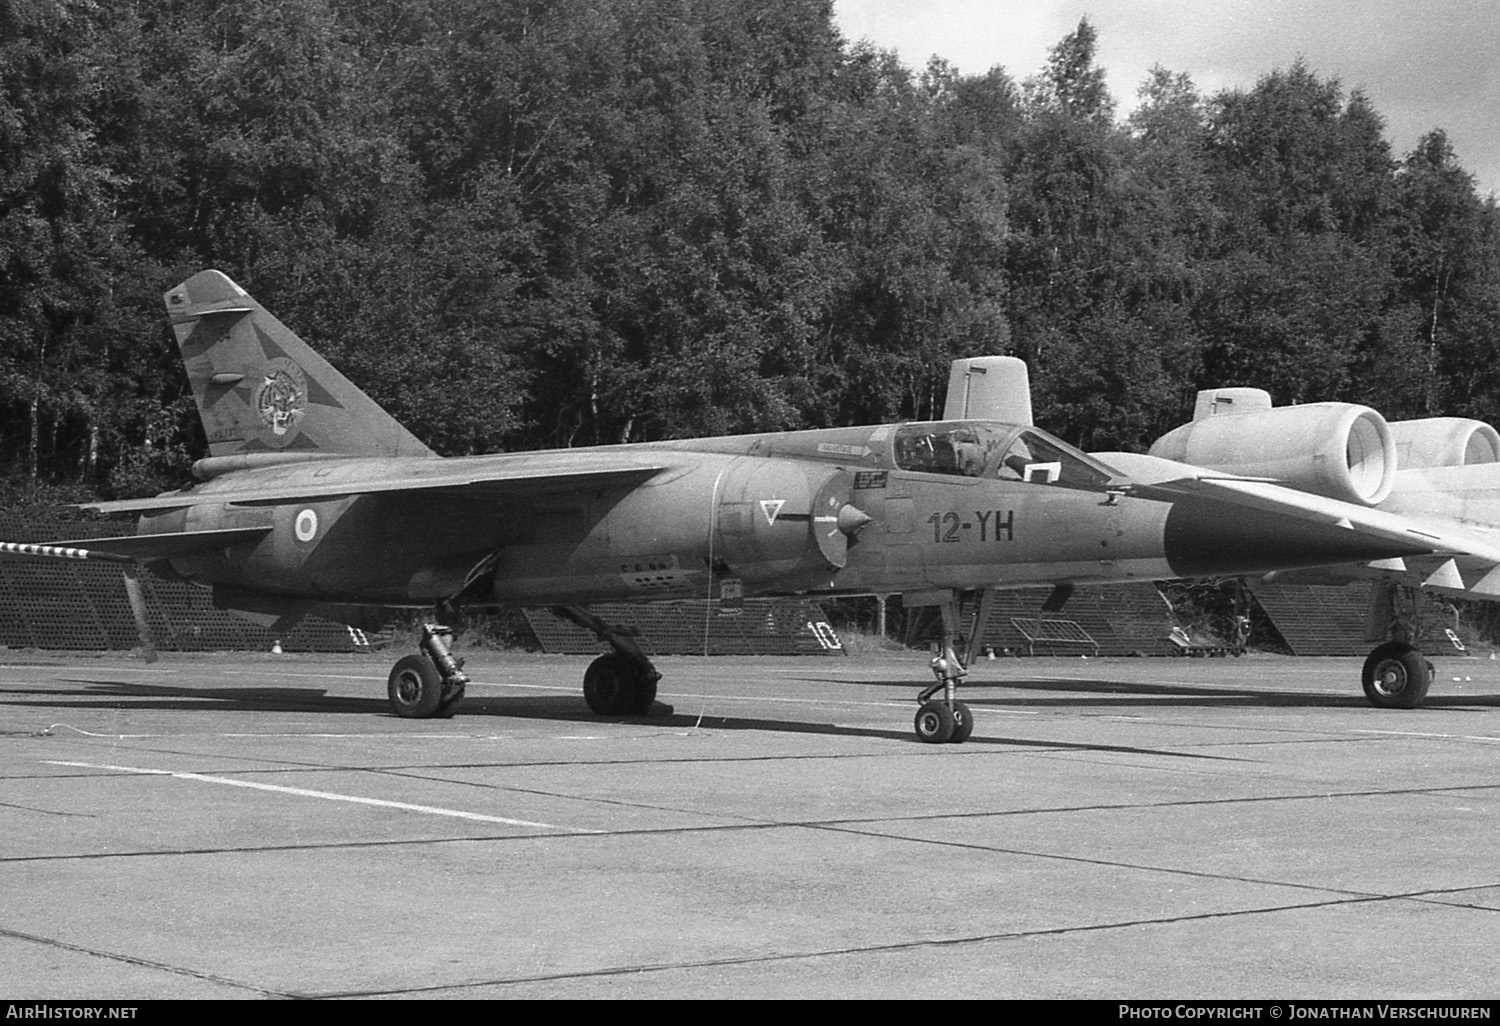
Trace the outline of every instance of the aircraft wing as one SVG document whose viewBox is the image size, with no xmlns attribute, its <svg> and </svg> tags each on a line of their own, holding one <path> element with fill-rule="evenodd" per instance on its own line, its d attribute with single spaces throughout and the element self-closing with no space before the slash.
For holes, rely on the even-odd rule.
<svg viewBox="0 0 1500 1026">
<path fill-rule="evenodd" d="M 157 511 L 209 504 L 261 505 L 321 500 L 353 495 L 431 492 L 496 500 L 554 492 L 638 484 L 670 468 L 667 462 L 624 453 L 573 452 L 566 451 L 471 458 L 378 458 L 334 459 L 227 476 L 206 486 L 150 498 L 81 504 L 82 508 L 104 513 Z"/>
<path fill-rule="evenodd" d="M 1097 456 L 1131 480 L 1117 490 L 1127 495 L 1171 501 L 1193 498 L 1240 508 L 1250 508 L 1344 529 L 1410 547 L 1413 559 L 1371 564 L 1375 569 L 1421 572 L 1426 587 L 1475 592 L 1477 597 L 1500 597 L 1500 537 L 1459 527 L 1440 519 L 1396 514 L 1328 498 L 1259 479 L 1247 478 L 1138 454 L 1110 453 Z"/>
</svg>

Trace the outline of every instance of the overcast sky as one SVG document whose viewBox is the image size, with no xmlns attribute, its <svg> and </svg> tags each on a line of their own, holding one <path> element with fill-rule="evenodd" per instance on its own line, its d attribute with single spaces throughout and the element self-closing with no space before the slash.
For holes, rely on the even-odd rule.
<svg viewBox="0 0 1500 1026">
<path fill-rule="evenodd" d="M 865 38 L 880 48 L 897 50 L 903 63 L 918 70 L 936 53 L 965 74 L 980 74 L 999 64 L 1018 82 L 1042 69 L 1049 50 L 1086 15 L 1098 32 L 1098 60 L 1122 116 L 1136 105 L 1136 92 L 1153 64 L 1188 74 L 1204 95 L 1229 87 L 1252 87 L 1260 76 L 1302 58 L 1321 78 L 1337 78 L 1346 91 L 1362 89 L 1386 121 L 1386 135 L 1398 160 L 1411 150 L 1427 130 L 1444 128 L 1462 166 L 1474 176 L 1481 196 L 1500 191 L 1500 0 L 834 0 L 839 29 L 851 43 Z"/>
</svg>

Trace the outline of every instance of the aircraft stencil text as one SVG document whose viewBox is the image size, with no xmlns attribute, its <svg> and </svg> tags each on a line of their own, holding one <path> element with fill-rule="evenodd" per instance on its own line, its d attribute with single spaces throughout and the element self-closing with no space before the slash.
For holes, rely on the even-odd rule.
<svg viewBox="0 0 1500 1026">
<path fill-rule="evenodd" d="M 987 510 L 974 512 L 971 519 L 956 512 L 933 513 L 926 521 L 933 525 L 934 543 L 956 543 L 971 537 L 981 542 L 1014 541 L 1014 511 Z"/>
</svg>

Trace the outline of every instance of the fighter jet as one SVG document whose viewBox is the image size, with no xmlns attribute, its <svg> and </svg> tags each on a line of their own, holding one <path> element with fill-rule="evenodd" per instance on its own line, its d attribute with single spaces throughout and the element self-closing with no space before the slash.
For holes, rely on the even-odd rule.
<svg viewBox="0 0 1500 1026">
<path fill-rule="evenodd" d="M 1432 542 L 1428 552 L 1324 568 L 1296 575 L 1296 580 L 1341 583 L 1367 578 L 1372 581 L 1366 639 L 1380 642 L 1364 663 L 1361 684 L 1370 703 L 1382 708 L 1415 708 L 1425 699 L 1433 670 L 1414 643 L 1420 631 L 1418 593 L 1491 601 L 1500 599 L 1500 571 L 1492 552 L 1500 540 L 1500 432 L 1484 422 L 1466 418 L 1438 417 L 1388 423 L 1370 408 L 1329 402 L 1275 408 L 1267 391 L 1251 388 L 1219 388 L 1199 392 L 1193 421 L 1156 440 L 1150 454 L 1190 464 L 1207 471 L 1225 471 L 1251 480 L 1216 480 L 1215 488 L 1236 490 L 1254 505 L 1266 495 L 1261 482 L 1274 481 L 1352 503 L 1406 521 L 1417 535 Z M 1120 454 L 1106 457 L 1117 467 L 1130 467 L 1141 458 Z"/>
<path fill-rule="evenodd" d="M 139 515 L 133 537 L 4 546 L 25 555 L 104 560 L 145 569 L 211 588 L 215 605 L 284 627 L 312 612 L 345 623 L 364 622 L 369 607 L 432 609 L 416 652 L 398 659 L 387 678 L 390 707 L 401 717 L 448 717 L 458 711 L 468 682 L 442 621 L 464 608 L 545 604 L 591 630 L 609 647 L 584 673 L 583 697 L 599 716 L 639 715 L 651 710 L 660 674 L 634 640 L 589 610 L 596 603 L 782 595 L 901 594 L 906 605 L 940 606 L 946 638 L 932 662 L 935 680 L 918 695 L 914 731 L 926 743 L 963 742 L 975 728 L 970 708 L 956 696 L 966 670 L 960 603 L 976 595 L 981 614 L 998 589 L 1051 584 L 1058 602 L 1077 585 L 1353 565 L 1393 568 L 1433 559 L 1499 578 L 1500 543 L 1466 523 L 1381 509 L 1391 489 L 1375 480 L 1380 458 L 1394 465 L 1378 413 L 1340 404 L 1194 421 L 1189 445 L 1152 454 L 1086 454 L 1034 426 L 1025 364 L 1008 356 L 959 361 L 953 367 L 943 420 L 455 458 L 438 457 L 225 275 L 209 269 L 165 293 L 165 302 L 206 433 L 210 453 L 193 466 L 194 484 L 153 498 L 89 504 L 93 511 Z M 1390 682 L 1390 665 L 1415 673 L 1405 653 L 1385 647 L 1376 671 L 1382 704 L 1403 705 L 1419 689 Z"/>
</svg>

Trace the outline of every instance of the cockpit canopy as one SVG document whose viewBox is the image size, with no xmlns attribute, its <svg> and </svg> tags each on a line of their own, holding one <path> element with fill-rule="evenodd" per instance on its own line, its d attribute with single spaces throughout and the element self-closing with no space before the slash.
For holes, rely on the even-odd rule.
<svg viewBox="0 0 1500 1026">
<path fill-rule="evenodd" d="M 956 421 L 950 422 L 904 424 L 897 429 L 894 440 L 894 462 L 901 470 L 1056 485 L 1096 490 L 1107 486 L 1115 477 L 1106 467 L 1083 453 L 1038 429 L 990 422 Z"/>
</svg>

